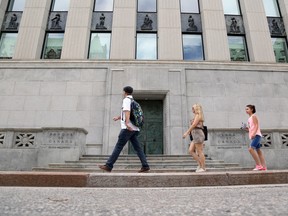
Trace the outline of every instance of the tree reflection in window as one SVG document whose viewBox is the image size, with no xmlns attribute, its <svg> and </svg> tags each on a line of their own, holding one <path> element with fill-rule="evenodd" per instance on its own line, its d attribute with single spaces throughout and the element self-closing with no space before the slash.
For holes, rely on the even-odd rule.
<svg viewBox="0 0 288 216">
<path fill-rule="evenodd" d="M 17 39 L 18 33 L 3 33 L 1 34 L 0 45 L 0 58 L 5 58 L 9 59 L 13 57 L 15 48 L 16 41 Z"/>
<path fill-rule="evenodd" d="M 90 46 L 89 55 L 89 59 L 109 59 L 110 55 L 110 47 L 111 33 L 92 33 L 91 36 Z"/>
<path fill-rule="evenodd" d="M 244 36 L 228 36 L 229 45 L 231 61 L 248 61 L 248 57 L 246 48 L 246 44 Z"/>
<path fill-rule="evenodd" d="M 272 42 L 275 56 L 276 60 L 276 62 L 283 63 L 284 63 L 288 62 L 288 58 L 287 43 L 285 38 L 272 38 Z"/>
<path fill-rule="evenodd" d="M 60 59 L 61 57 L 62 47 L 63 43 L 64 33 L 48 33 L 46 38 L 46 42 L 44 50 L 44 58 L 47 59 Z"/>
</svg>

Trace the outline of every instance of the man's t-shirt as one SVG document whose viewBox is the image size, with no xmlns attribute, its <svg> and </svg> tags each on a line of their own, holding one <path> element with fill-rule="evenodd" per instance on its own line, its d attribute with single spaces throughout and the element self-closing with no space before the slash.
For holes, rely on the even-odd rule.
<svg viewBox="0 0 288 216">
<path fill-rule="evenodd" d="M 125 112 L 123 111 L 131 111 L 131 103 L 131 99 L 133 99 L 134 98 L 130 95 L 123 99 L 121 114 L 121 129 L 127 129 L 125 122 Z M 140 131 L 140 129 L 131 123 L 130 119 L 128 124 L 132 129 L 134 131 Z M 128 98 L 132 98 L 130 99 Z"/>
</svg>

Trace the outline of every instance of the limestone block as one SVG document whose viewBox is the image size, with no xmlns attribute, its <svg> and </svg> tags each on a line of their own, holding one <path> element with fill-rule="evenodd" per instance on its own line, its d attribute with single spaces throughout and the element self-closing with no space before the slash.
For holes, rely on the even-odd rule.
<svg viewBox="0 0 288 216">
<path fill-rule="evenodd" d="M 76 0 L 70 0 L 70 4 L 69 7 L 70 9 L 73 8 L 90 8 L 90 10 L 93 6 L 94 0 L 80 0 L 82 1 Z M 70 10 L 68 11 L 70 12 Z"/>
<path fill-rule="evenodd" d="M 67 70 L 59 69 L 55 69 L 51 71 L 51 73 L 54 77 L 54 79 L 60 82 L 61 81 L 77 81 L 81 80 L 81 71 L 78 69 L 71 69 Z"/>
<path fill-rule="evenodd" d="M 19 110 L 23 110 L 24 105 L 25 101 L 25 97 L 19 96 L 0 96 L 0 102 L 1 100 L 0 106 L 0 110 L 3 111 Z"/>
<path fill-rule="evenodd" d="M 158 23 L 157 23 L 159 31 L 162 28 L 175 28 L 179 30 L 181 33 L 181 19 L 179 11 L 180 9 L 174 8 L 176 9 L 159 9 L 158 12 Z"/>
<path fill-rule="evenodd" d="M 91 8 L 86 8 L 82 7 L 78 8 L 79 7 L 71 8 L 71 6 L 68 14 L 66 26 L 66 30 L 69 28 L 77 28 L 75 27 L 82 28 L 88 28 L 91 26 L 91 22 L 92 12 Z"/>
<path fill-rule="evenodd" d="M 63 47 L 61 55 L 61 59 L 87 59 L 88 53 L 88 49 L 90 34 L 90 29 L 86 27 L 67 27 L 65 31 L 65 36 L 63 42 Z M 73 44 L 73 46 L 70 45 Z"/>
<path fill-rule="evenodd" d="M 186 84 L 187 88 L 187 96 L 190 97 L 200 97 L 201 93 L 201 89 L 200 88 L 201 84 L 198 84 L 188 83 Z"/>
<path fill-rule="evenodd" d="M 69 82 L 67 83 L 67 87 L 66 94 L 69 95 L 85 95 L 87 96 L 92 95 L 93 89 L 93 83 L 91 82 Z"/>
<path fill-rule="evenodd" d="M 204 114 L 206 113 L 204 112 L 213 112 L 215 110 L 214 105 L 214 97 L 208 97 L 202 98 L 204 97 L 187 97 L 187 109 L 189 116 L 189 117 L 191 120 L 193 115 L 192 112 L 192 106 L 195 104 L 200 104 L 202 106 Z"/>
<path fill-rule="evenodd" d="M 233 83 L 237 82 L 235 74 L 239 72 L 237 71 L 230 70 L 226 70 L 224 71 L 213 71 L 213 73 L 212 74 L 211 71 L 206 71 L 209 72 L 210 72 L 210 77 L 212 81 L 212 82 L 219 83 Z M 206 74 L 203 72 L 207 72 L 204 70 L 205 71 L 199 71 L 200 74 L 204 73 L 203 76 L 204 78 Z M 205 78 L 209 80 L 207 77 Z"/>
<path fill-rule="evenodd" d="M 255 85 L 253 91 L 253 96 L 259 97 L 263 97 L 268 96 L 272 97 L 274 96 L 275 88 L 276 87 L 277 89 L 277 86 L 270 84 L 257 84 L 259 85 Z M 288 89 L 286 85 L 286 90 Z"/>
<path fill-rule="evenodd" d="M 7 125 L 9 113 L 9 111 L 0 111 L 0 127 L 6 127 Z"/>
<path fill-rule="evenodd" d="M 90 126 L 93 126 L 100 127 L 104 125 L 104 118 L 105 112 L 103 111 L 91 111 L 90 114 Z"/>
<path fill-rule="evenodd" d="M 62 111 L 38 111 L 34 114 L 36 115 L 35 126 L 38 127 L 60 127 L 62 123 L 62 119 L 63 113 Z"/>
<path fill-rule="evenodd" d="M 212 78 L 211 75 L 215 73 L 211 73 L 211 71 L 207 70 L 186 70 L 186 82 L 193 83 L 210 83 Z"/>
<path fill-rule="evenodd" d="M 174 29 L 163 27 L 162 29 L 159 25 L 158 31 L 158 35 L 159 39 L 158 44 L 158 59 L 161 60 L 181 60 L 183 59 L 182 46 L 182 42 L 181 38 L 182 38 L 181 32 L 181 28 L 174 28 Z"/>
<path fill-rule="evenodd" d="M 181 71 L 169 71 L 168 75 L 169 77 L 169 85 L 170 95 L 181 95 L 182 91 L 181 91 L 183 87 L 181 84 Z"/>
<path fill-rule="evenodd" d="M 286 84 L 287 85 L 283 84 L 278 84 L 280 85 L 274 85 L 275 92 L 275 96 L 277 97 L 281 97 L 286 98 L 288 97 L 287 91 L 288 93 L 288 85 Z"/>
<path fill-rule="evenodd" d="M 28 7 L 30 8 L 25 8 L 21 20 L 21 28 L 29 28 L 30 30 L 33 28 L 37 28 L 45 30 L 46 28 L 48 14 L 46 8 L 32 7 Z M 40 0 L 39 2 L 41 2 Z"/>
<path fill-rule="evenodd" d="M 221 84 L 195 84 L 195 87 L 200 89 L 200 95 L 203 96 L 209 96 L 207 97 L 214 96 L 223 96 L 225 93 L 225 85 Z"/>
<path fill-rule="evenodd" d="M 245 27 L 246 33 L 249 32 L 253 31 L 253 32 L 257 31 L 258 32 L 264 32 L 270 36 L 270 34 L 267 19 L 265 12 L 266 11 L 261 11 L 263 12 L 257 13 L 253 12 L 249 13 L 246 12 L 244 16 L 243 14 L 243 18 L 245 23 Z M 252 2 L 254 1 L 249 1 Z"/>
<path fill-rule="evenodd" d="M 114 1 L 114 9 L 116 10 L 118 8 L 132 8 L 136 10 L 136 5 L 137 5 L 136 1 L 124 0 L 117 0 L 119 1 Z"/>
<path fill-rule="evenodd" d="M 179 155 L 183 154 L 183 152 L 186 147 L 183 140 L 182 135 L 183 137 L 183 128 L 181 127 L 171 127 L 170 130 L 171 148 L 170 146 L 171 152 L 167 153 L 173 155 Z"/>
<path fill-rule="evenodd" d="M 206 10 L 208 11 L 204 11 L 202 16 L 201 17 L 203 21 L 202 20 L 203 29 L 216 30 L 221 30 L 227 32 L 226 27 L 224 15 L 224 14 L 220 12 L 222 11 Z"/>
<path fill-rule="evenodd" d="M 59 110 L 66 111 L 76 111 L 78 101 L 78 97 L 76 96 L 52 96 L 51 103 L 51 110 L 56 111 L 61 111 Z"/>
<path fill-rule="evenodd" d="M 245 123 L 246 123 L 249 116 L 245 113 L 245 105 L 244 107 L 240 107 L 240 111 L 234 112 L 229 112 L 228 115 L 228 122 L 229 128 L 237 128 L 237 129 L 241 127 L 242 122 Z"/>
<path fill-rule="evenodd" d="M 224 112 L 220 110 L 216 111 L 218 112 L 205 112 L 205 123 L 208 127 L 209 128 L 227 128 L 229 127 L 228 123 L 229 121 L 229 117 L 226 112 Z"/>
<path fill-rule="evenodd" d="M 123 28 L 113 27 L 113 33 L 111 39 L 111 44 L 110 59 L 126 59 L 128 60 L 135 59 L 135 46 L 136 42 L 135 35 L 136 27 L 134 28 Z M 121 41 L 121 43 L 118 42 Z"/>
<path fill-rule="evenodd" d="M 105 103 L 105 99 L 104 97 L 90 96 L 79 96 L 78 98 L 77 107 L 77 111 L 99 111 L 104 110 Z"/>
<path fill-rule="evenodd" d="M 115 8 L 115 9 L 113 13 L 113 22 L 112 27 L 114 31 L 114 27 L 117 28 L 131 28 L 135 29 L 136 27 L 136 22 L 135 24 L 136 16 L 136 10 L 133 8 Z"/>
<path fill-rule="evenodd" d="M 182 114 L 181 116 L 182 110 L 182 100 L 181 96 L 170 96 L 170 102 L 169 106 L 170 116 L 170 125 L 177 127 L 180 127 L 182 124 Z"/>
<path fill-rule="evenodd" d="M 13 92 L 15 83 L 13 82 L 7 81 L 9 82 L 2 80 L 4 81 L 0 81 L 0 95 L 13 95 Z"/>
<path fill-rule="evenodd" d="M 201 12 L 205 10 L 223 11 L 223 9 L 222 0 L 216 0 L 212 1 L 208 0 L 203 0 L 199 2 L 200 4 L 200 8 Z"/>
<path fill-rule="evenodd" d="M 285 84 L 285 80 L 284 79 L 285 73 L 280 73 L 282 72 L 277 73 L 273 72 L 261 72 L 261 79 L 262 79 L 264 83 L 277 84 Z"/>
<path fill-rule="evenodd" d="M 216 97 L 214 98 L 215 110 L 218 111 L 218 110 L 224 112 L 222 111 L 231 112 L 239 112 L 243 109 L 240 108 L 239 101 L 237 97 Z"/>
<path fill-rule="evenodd" d="M 240 73 L 236 73 L 236 78 L 238 83 L 252 83 L 252 84 L 256 83 L 260 83 L 262 82 L 261 73 L 257 72 L 249 71 L 243 71 Z"/>
<path fill-rule="evenodd" d="M 51 101 L 51 97 L 49 96 L 27 96 L 25 99 L 24 110 L 29 111 L 37 111 L 37 110 L 41 111 L 49 110 Z"/>
<path fill-rule="evenodd" d="M 106 82 L 93 82 L 92 87 L 93 88 L 92 91 L 92 95 L 95 96 L 105 96 L 106 92 Z"/>
<path fill-rule="evenodd" d="M 15 85 L 14 94 L 17 95 L 39 95 L 40 91 L 40 82 L 16 82 Z"/>
<path fill-rule="evenodd" d="M 89 144 L 95 144 L 99 143 L 102 144 L 103 142 L 103 127 L 85 127 L 86 130 L 87 128 L 88 133 L 86 139 L 86 143 Z M 102 155 L 102 152 L 101 153 Z"/>
<path fill-rule="evenodd" d="M 85 111 L 65 111 L 67 112 L 63 112 L 63 116 L 62 125 L 64 127 L 86 127 L 90 125 L 90 113 Z"/>
<path fill-rule="evenodd" d="M 257 0 L 253 1 L 245 0 L 240 0 L 240 4 L 242 11 L 242 13 L 262 13 L 264 12 L 265 14 L 265 9 L 264 7 L 263 0 Z M 255 17 L 257 20 L 256 16 Z"/>
<path fill-rule="evenodd" d="M 48 0 L 26 0 L 25 7 L 25 11 L 28 8 L 46 8 L 48 7 L 47 11 L 48 9 L 49 11 L 50 1 Z"/>
<path fill-rule="evenodd" d="M 60 95 L 65 95 L 66 91 L 66 83 L 64 82 L 42 82 L 40 88 L 40 95 L 49 95 L 53 96 Z"/>
<path fill-rule="evenodd" d="M 35 111 L 10 111 L 8 120 L 7 127 L 34 127 L 35 123 L 36 115 Z"/>
<path fill-rule="evenodd" d="M 232 82 L 230 83 L 226 83 L 225 86 L 225 96 L 232 97 L 230 96 L 237 97 L 244 97 L 251 94 L 252 91 L 253 93 L 254 85 L 255 84 L 239 84 Z"/>
<path fill-rule="evenodd" d="M 89 69 L 81 70 L 81 81 L 96 81 L 105 82 L 106 80 L 107 73 L 107 69 L 98 68 L 96 69 Z"/>
</svg>

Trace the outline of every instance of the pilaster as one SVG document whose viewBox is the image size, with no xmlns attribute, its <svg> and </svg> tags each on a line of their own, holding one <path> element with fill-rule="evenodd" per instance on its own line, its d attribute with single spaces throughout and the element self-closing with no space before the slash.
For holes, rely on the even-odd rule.
<svg viewBox="0 0 288 216">
<path fill-rule="evenodd" d="M 5 14 L 8 4 L 8 0 L 0 0 L 0 26 L 2 26 L 3 21 Z"/>
<path fill-rule="evenodd" d="M 65 30 L 65 34 L 61 56 L 61 59 L 87 59 L 89 46 L 90 33 L 92 17 L 92 11 L 94 0 L 70 0 L 70 4 L 68 14 L 66 26 Z"/>
<path fill-rule="evenodd" d="M 200 5 L 200 10 L 202 22 L 203 32 L 203 38 L 204 48 L 205 60 L 210 61 L 230 61 L 230 55 L 228 43 L 226 26 L 224 17 L 224 13 L 223 9 L 222 0 L 202 0 L 199 1 Z"/>
<path fill-rule="evenodd" d="M 182 43 L 181 22 L 180 11 L 180 7 L 179 0 L 158 0 L 158 39 L 159 37 L 158 44 L 158 60 L 183 60 Z"/>
<path fill-rule="evenodd" d="M 135 37 L 136 33 L 136 16 L 137 8 L 136 10 L 137 1 L 118 0 L 114 1 L 114 5 L 113 20 L 112 29 L 111 46 L 110 59 L 123 59 L 130 60 L 135 59 L 135 51 L 136 41 Z"/>
<path fill-rule="evenodd" d="M 248 49 L 250 60 L 252 62 L 262 62 L 271 63 L 275 62 L 275 57 L 271 40 L 270 32 L 264 7 L 262 0 L 240 0 L 241 9 L 246 33 L 246 38 Z"/>
<path fill-rule="evenodd" d="M 26 0 L 26 2 L 21 21 L 19 29 L 18 36 L 13 59 L 39 59 L 41 55 L 43 43 L 44 41 L 45 33 L 47 22 L 51 1 L 49 0 Z"/>
</svg>

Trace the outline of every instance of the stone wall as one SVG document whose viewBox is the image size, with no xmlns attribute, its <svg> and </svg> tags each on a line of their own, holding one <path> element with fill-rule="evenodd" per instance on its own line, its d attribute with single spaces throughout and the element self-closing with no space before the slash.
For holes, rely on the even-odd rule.
<svg viewBox="0 0 288 216">
<path fill-rule="evenodd" d="M 62 163 L 68 160 L 74 161 L 78 160 L 81 155 L 85 154 L 86 137 L 87 131 L 83 129 L 75 128 L 38 128 L 40 129 L 32 128 L 5 128 L 0 130 L 0 170 L 30 170 L 34 167 L 47 167 L 49 163 Z"/>
</svg>

